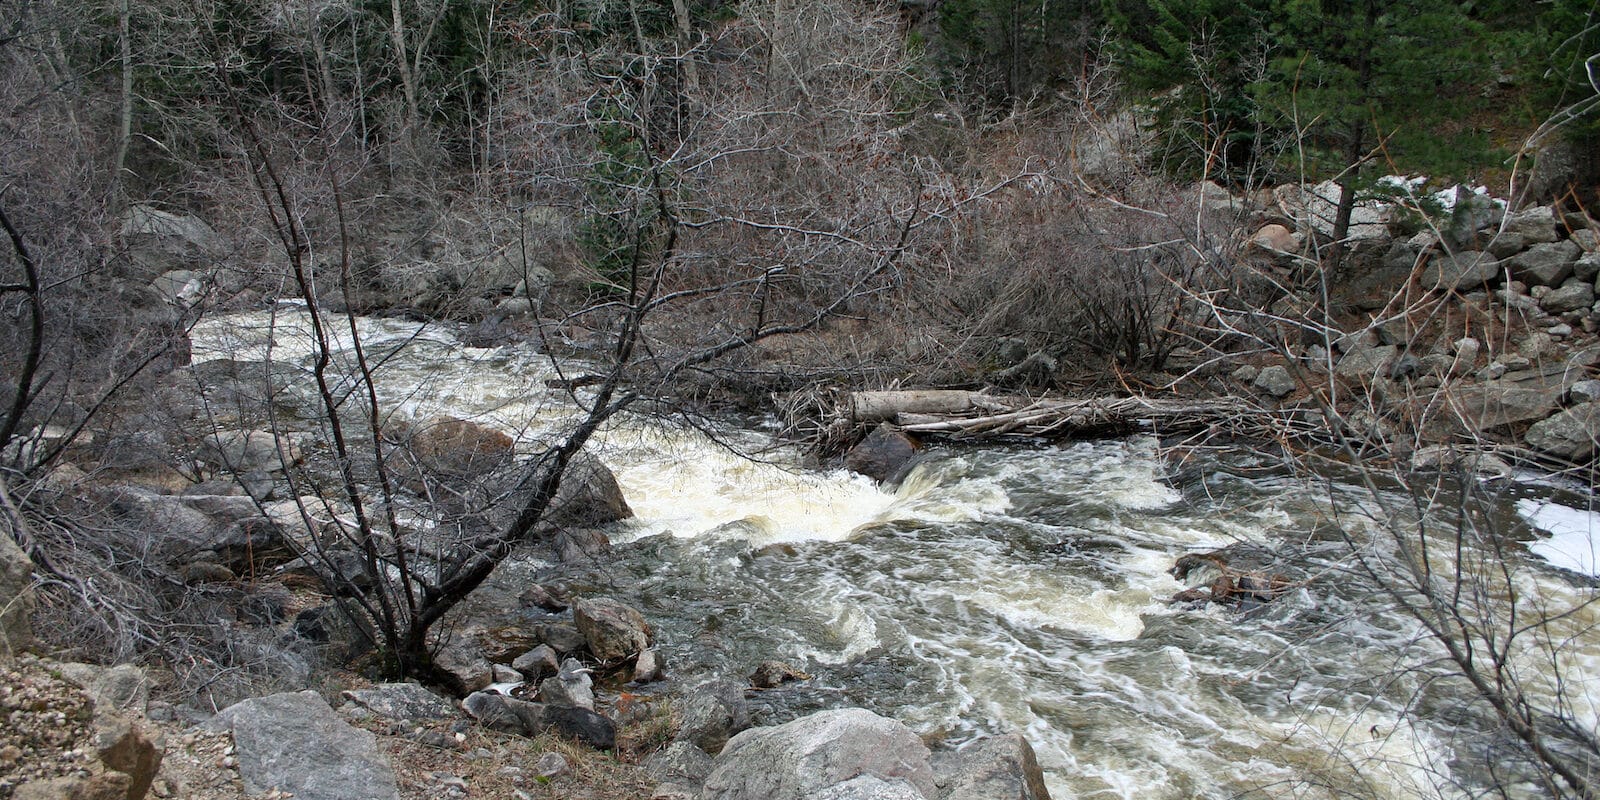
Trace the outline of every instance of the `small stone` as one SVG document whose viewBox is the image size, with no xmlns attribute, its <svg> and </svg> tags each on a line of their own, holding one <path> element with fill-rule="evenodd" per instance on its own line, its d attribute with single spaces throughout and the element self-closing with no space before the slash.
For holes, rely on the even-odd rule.
<svg viewBox="0 0 1600 800">
<path fill-rule="evenodd" d="M 1561 323 L 1548 328 L 1547 333 L 1553 338 L 1562 339 L 1570 337 L 1575 332 L 1571 324 Z"/>
<path fill-rule="evenodd" d="M 1575 404 L 1579 403 L 1600 401 L 1600 380 L 1590 379 L 1576 382 L 1568 389 L 1568 402 Z"/>
<path fill-rule="evenodd" d="M 797 669 L 784 662 L 769 660 L 759 664 L 750 677 L 751 683 L 755 688 L 767 689 L 776 687 L 786 682 L 809 680 L 812 676 Z"/>
<path fill-rule="evenodd" d="M 652 647 L 640 652 L 635 661 L 632 679 L 633 683 L 647 683 L 662 680 L 665 676 L 665 661 L 658 649 Z"/>
<path fill-rule="evenodd" d="M 1284 365 L 1271 365 L 1261 370 L 1253 383 L 1256 388 L 1274 397 L 1281 398 L 1293 392 L 1297 384 Z"/>
<path fill-rule="evenodd" d="M 545 779 L 551 779 L 567 774 L 570 770 L 570 764 L 564 755 L 553 751 L 544 753 L 535 763 L 534 768 L 536 774 Z"/>
</svg>

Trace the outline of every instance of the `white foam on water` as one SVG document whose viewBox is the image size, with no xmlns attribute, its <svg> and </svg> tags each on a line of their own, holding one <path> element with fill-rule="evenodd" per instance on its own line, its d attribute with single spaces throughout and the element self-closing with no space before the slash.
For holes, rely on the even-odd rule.
<svg viewBox="0 0 1600 800">
<path fill-rule="evenodd" d="M 1550 534 L 1548 538 L 1529 543 L 1529 550 L 1555 566 L 1591 576 L 1600 576 L 1600 518 L 1593 510 L 1577 509 L 1547 501 L 1525 499 L 1517 501 L 1517 513 L 1532 526 Z"/>
<path fill-rule="evenodd" d="M 611 465 L 636 516 L 625 539 L 668 533 L 684 539 L 708 534 L 744 538 L 754 545 L 814 540 L 839 541 L 847 538 L 861 526 L 888 518 L 896 497 L 882 491 L 868 478 L 841 472 L 814 473 L 797 467 L 798 454 L 787 450 L 773 451 L 760 461 L 741 456 L 696 431 L 631 426 L 602 435 L 601 458 Z M 757 447 L 770 446 L 769 440 L 740 443 Z"/>
</svg>

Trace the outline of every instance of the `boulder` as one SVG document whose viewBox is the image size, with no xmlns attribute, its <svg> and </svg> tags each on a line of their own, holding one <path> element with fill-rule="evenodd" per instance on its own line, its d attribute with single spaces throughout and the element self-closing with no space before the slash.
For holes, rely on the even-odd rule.
<svg viewBox="0 0 1600 800">
<path fill-rule="evenodd" d="M 558 527 L 593 528 L 632 517 L 634 513 L 628 505 L 614 474 L 598 458 L 581 451 L 570 463 L 554 499 L 544 517 L 544 521 Z"/>
<path fill-rule="evenodd" d="M 435 665 L 449 675 L 457 682 L 459 691 L 469 693 L 487 688 L 493 681 L 493 667 L 489 660 L 475 644 L 464 641 L 452 641 L 437 648 L 434 657 Z"/>
<path fill-rule="evenodd" d="M 193 563 L 196 554 L 209 553 L 215 557 L 206 559 L 228 567 L 237 574 L 257 574 L 289 559 L 294 553 L 281 528 L 262 516 L 248 497 L 215 495 L 174 496 L 128 486 L 109 489 L 105 497 L 111 511 L 125 524 L 138 527 L 152 537 L 153 554 L 173 563 Z"/>
<path fill-rule="evenodd" d="M 252 698 L 225 709 L 204 725 L 211 732 L 232 731 L 239 771 L 247 793 L 287 792 L 298 800 L 398 800 L 399 792 L 393 768 L 372 733 L 349 726 L 314 690 Z"/>
<path fill-rule="evenodd" d="M 558 559 L 564 563 L 573 563 L 591 561 L 611 552 L 611 541 L 604 531 L 591 528 L 562 528 L 557 530 L 553 540 Z"/>
<path fill-rule="evenodd" d="M 13 540 L 9 528 L 0 528 L 0 659 L 6 658 L 31 646 L 33 640 L 31 622 L 35 602 L 32 586 L 32 575 L 34 564 Z"/>
<path fill-rule="evenodd" d="M 603 662 L 615 663 L 630 659 L 654 644 L 653 631 L 638 611 L 614 599 L 605 596 L 579 600 L 573 604 L 574 624 L 587 643 L 590 653 Z"/>
<path fill-rule="evenodd" d="M 579 652 L 585 650 L 587 645 L 584 635 L 571 625 L 563 623 L 550 623 L 535 627 L 535 631 L 539 641 L 549 646 L 558 654 L 562 655 Z"/>
<path fill-rule="evenodd" d="M 67 777 L 29 782 L 17 788 L 11 800 L 128 800 L 131 781 L 129 776 L 115 772 L 107 772 L 84 777 Z"/>
<path fill-rule="evenodd" d="M 409 458 L 395 459 L 403 464 L 401 472 L 411 479 L 423 476 L 462 479 L 474 479 L 502 467 L 514 456 L 514 443 L 510 436 L 482 424 L 449 416 L 439 416 L 399 434 L 404 451 Z"/>
<path fill-rule="evenodd" d="M 582 708 L 595 711 L 595 699 L 591 674 L 592 670 L 585 668 L 575 659 L 569 658 L 563 661 L 556 674 L 539 682 L 538 700 L 550 706 Z"/>
<path fill-rule="evenodd" d="M 591 710 L 573 707 L 561 707 L 525 701 L 494 693 L 480 691 L 470 695 L 462 701 L 462 705 L 469 715 L 484 725 L 496 730 L 530 736 L 553 733 L 569 737 L 601 750 L 615 749 L 616 726 L 606 717 Z"/>
<path fill-rule="evenodd" d="M 901 473 L 902 469 L 916 454 L 920 448 L 919 443 L 909 435 L 884 423 L 875 428 L 865 439 L 849 451 L 845 458 L 845 465 L 847 469 L 882 483 Z"/>
<path fill-rule="evenodd" d="M 123 664 L 111 667 L 79 663 L 61 663 L 55 667 L 62 677 L 81 687 L 94 701 L 96 711 L 109 711 L 139 716 L 143 715 L 148 701 L 151 681 L 144 669 L 132 664 Z"/>
<path fill-rule="evenodd" d="M 1491 453 L 1474 449 L 1465 449 L 1441 445 L 1430 445 L 1418 449 L 1412 455 L 1412 469 L 1422 471 L 1465 470 L 1486 478 L 1497 479 L 1509 478 L 1513 472 L 1512 467 L 1502 459 Z"/>
<path fill-rule="evenodd" d="M 1512 257 L 1506 262 L 1513 278 L 1533 286 L 1559 286 L 1573 275 L 1575 263 L 1582 254 L 1578 245 L 1570 241 L 1561 241 L 1536 244 L 1527 250 Z"/>
<path fill-rule="evenodd" d="M 717 680 L 703 684 L 689 691 L 676 705 L 681 723 L 675 740 L 686 742 L 711 755 L 719 754 L 733 736 L 749 727 L 750 718 L 743 687 L 728 681 Z"/>
<path fill-rule="evenodd" d="M 1558 219 L 1553 207 L 1539 205 L 1508 216 L 1505 220 L 1501 229 L 1502 234 L 1511 234 L 1516 235 L 1531 244 L 1558 242 L 1559 236 L 1557 229 Z"/>
<path fill-rule="evenodd" d="M 192 216 L 167 212 L 148 205 L 134 204 L 124 212 L 120 235 L 129 257 L 129 265 L 134 276 L 149 280 L 170 271 L 192 268 L 207 270 L 228 251 L 226 243 L 206 222 Z"/>
<path fill-rule="evenodd" d="M 928 796 L 924 794 L 913 783 L 901 778 L 884 779 L 867 773 L 827 787 L 806 795 L 807 800 L 928 800 Z"/>
<path fill-rule="evenodd" d="M 694 745 L 681 741 L 675 741 L 644 759 L 642 766 L 657 783 L 670 783 L 697 791 L 713 768 L 713 759 Z"/>
<path fill-rule="evenodd" d="M 1559 314 L 1572 311 L 1587 310 L 1594 304 L 1596 297 L 1593 285 L 1587 281 L 1574 277 L 1568 279 L 1558 288 L 1554 289 L 1539 300 L 1540 308 L 1551 314 Z"/>
<path fill-rule="evenodd" d="M 1201 181 L 1195 185 L 1195 191 L 1200 207 L 1210 214 L 1225 220 L 1236 220 L 1245 210 L 1245 201 L 1234 196 L 1228 189 L 1213 181 Z"/>
<path fill-rule="evenodd" d="M 1257 389 L 1277 398 L 1282 398 L 1293 392 L 1298 385 L 1285 366 L 1281 365 L 1271 365 L 1260 370 L 1251 384 Z"/>
<path fill-rule="evenodd" d="M 1492 255 L 1479 251 L 1463 251 L 1458 253 L 1439 255 L 1431 260 L 1423 272 L 1421 279 L 1426 288 L 1438 291 L 1469 291 L 1494 282 L 1501 276 L 1501 265 Z"/>
<path fill-rule="evenodd" d="M 1370 383 L 1380 378 L 1389 377 L 1392 367 L 1399 356 L 1399 348 L 1394 345 L 1371 346 L 1361 345 L 1350 349 L 1337 363 L 1334 370 L 1336 376 L 1347 381 L 1363 383 Z"/>
<path fill-rule="evenodd" d="M 750 797 L 765 800 L 803 800 L 862 776 L 872 776 L 889 785 L 901 780 L 926 799 L 939 797 L 927 748 L 916 734 L 900 723 L 863 709 L 842 709 L 819 712 L 782 725 L 748 730 L 735 736 L 715 758 L 701 794 L 701 800 L 742 800 Z"/>
<path fill-rule="evenodd" d="M 1477 193 L 1465 186 L 1457 185 L 1454 189 L 1454 200 L 1449 218 L 1442 227 L 1444 238 L 1452 248 L 1460 248 L 1473 243 L 1478 231 L 1497 223 L 1501 210 L 1498 203 L 1489 195 Z"/>
<path fill-rule="evenodd" d="M 1550 415 L 1557 409 L 1569 386 L 1577 381 L 1578 375 L 1558 368 L 1504 374 L 1502 378 L 1469 385 L 1458 385 L 1448 391 L 1447 402 L 1475 430 L 1492 430 L 1542 419 Z"/>
<path fill-rule="evenodd" d="M 387 683 L 364 689 L 343 691 L 343 697 L 349 702 L 375 716 L 395 721 L 410 722 L 450 719 L 457 716 L 457 711 L 453 704 L 423 687 L 413 683 Z"/>
<path fill-rule="evenodd" d="M 161 746 L 151 740 L 137 724 L 118 715 L 97 713 L 95 719 L 94 749 L 100 761 L 107 769 L 126 775 L 128 779 L 123 797 L 127 800 L 141 800 L 149 792 L 160 766 L 163 754 Z"/>
<path fill-rule="evenodd" d="M 302 455 L 297 445 L 287 437 L 280 437 L 266 431 L 219 431 L 207 434 L 195 454 L 196 459 L 214 468 L 232 473 L 247 473 L 255 471 L 278 471 L 301 460 Z"/>
<path fill-rule="evenodd" d="M 1575 404 L 1600 401 L 1600 380 L 1590 379 L 1576 382 L 1568 388 L 1567 402 Z"/>
<path fill-rule="evenodd" d="M 980 739 L 954 752 L 937 754 L 933 761 L 936 782 L 941 790 L 940 800 L 1049 800 L 1050 796 L 1033 750 L 1026 738 L 1017 734 Z"/>
<path fill-rule="evenodd" d="M 541 644 L 516 657 L 511 664 L 512 668 L 519 672 L 527 682 L 536 682 L 556 674 L 560 667 L 559 654 L 549 644 Z"/>
<path fill-rule="evenodd" d="M 1531 426 L 1525 436 L 1526 443 L 1534 449 L 1546 454 L 1571 461 L 1587 460 L 1595 451 L 1596 442 L 1600 440 L 1600 404 L 1588 402 L 1564 410 Z"/>
</svg>

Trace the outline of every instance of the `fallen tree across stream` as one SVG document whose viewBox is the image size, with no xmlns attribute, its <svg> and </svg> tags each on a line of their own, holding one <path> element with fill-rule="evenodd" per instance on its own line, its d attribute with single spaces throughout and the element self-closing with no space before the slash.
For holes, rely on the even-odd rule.
<svg viewBox="0 0 1600 800">
<path fill-rule="evenodd" d="M 857 427 L 887 422 L 907 433 L 958 439 L 1010 436 L 1057 437 L 1116 430 L 1153 429 L 1164 431 L 1188 430 L 1237 421 L 1250 407 L 1239 399 L 1156 399 L 1140 397 L 1048 398 L 996 395 L 960 390 L 898 390 L 848 393 L 836 416 Z"/>
</svg>

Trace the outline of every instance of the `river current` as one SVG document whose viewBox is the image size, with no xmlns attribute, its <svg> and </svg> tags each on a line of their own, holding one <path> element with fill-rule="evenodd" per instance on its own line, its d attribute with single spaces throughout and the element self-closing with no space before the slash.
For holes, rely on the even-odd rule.
<svg viewBox="0 0 1600 800">
<path fill-rule="evenodd" d="M 592 448 L 615 472 L 637 517 L 609 532 L 616 549 L 585 578 L 640 608 L 656 628 L 672 677 L 685 685 L 718 675 L 740 680 L 762 659 L 783 659 L 815 677 L 754 696 L 759 723 L 775 723 L 821 708 L 859 705 L 898 719 L 928 738 L 954 744 L 992 733 L 1023 732 L 1036 750 L 1054 798 L 1320 797 L 1468 797 L 1490 786 L 1498 741 L 1458 684 L 1425 680 L 1408 667 L 1431 655 L 1418 627 L 1349 568 L 1350 531 L 1377 520 L 1368 489 L 1339 477 L 1308 478 L 1252 451 L 1168 452 L 1152 437 L 995 447 L 936 447 L 891 491 L 851 474 L 809 470 L 761 424 L 721 424 L 713 435 L 629 416 L 606 429 Z M 529 442 L 573 419 L 568 401 L 543 387 L 557 365 L 527 348 L 478 349 L 461 346 L 449 332 L 396 320 L 361 320 L 364 345 L 379 356 L 380 403 L 399 417 L 424 419 L 443 413 L 492 425 Z M 1168 598 L 1187 587 L 1169 572 L 1178 556 L 1252 544 L 1296 555 L 1291 591 L 1249 611 L 1216 605 L 1173 605 Z M 1577 716 L 1593 730 L 1598 715 L 1586 698 L 1600 693 L 1600 642 L 1590 579 L 1547 565 L 1518 545 L 1524 589 L 1545 603 L 1574 609 L 1562 657 Z M 194 359 L 266 360 L 303 366 L 310 352 L 302 310 L 207 319 L 194 333 Z M 1527 523 L 1554 497 L 1568 506 L 1579 539 L 1591 523 L 1582 496 L 1547 486 L 1506 499 L 1505 516 L 1521 539 L 1544 541 Z"/>
</svg>

